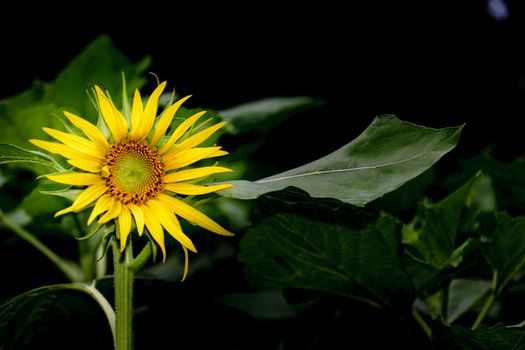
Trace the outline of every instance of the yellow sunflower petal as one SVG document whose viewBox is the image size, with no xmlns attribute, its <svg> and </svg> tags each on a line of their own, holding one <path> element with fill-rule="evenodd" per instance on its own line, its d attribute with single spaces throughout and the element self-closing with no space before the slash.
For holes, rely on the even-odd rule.
<svg viewBox="0 0 525 350">
<path fill-rule="evenodd" d="M 107 212 L 99 219 L 98 223 L 101 224 L 107 223 L 109 221 L 119 216 L 122 210 L 122 205 L 120 201 L 115 199 L 114 200 L 112 196 L 113 201 L 111 204 L 111 206 Z"/>
<path fill-rule="evenodd" d="M 54 217 L 56 218 L 57 217 L 68 213 L 73 212 L 73 207 L 71 206 L 69 207 L 68 207 L 55 213 Z"/>
<path fill-rule="evenodd" d="M 182 151 L 197 146 L 209 138 L 209 137 L 223 126 L 225 125 L 225 122 L 221 122 L 205 129 L 193 135 L 178 145 L 175 146 L 172 152 Z"/>
<path fill-rule="evenodd" d="M 208 230 L 215 233 L 227 236 L 232 236 L 233 234 L 225 229 L 217 223 L 211 219 L 201 212 L 197 210 L 191 206 L 175 198 L 169 196 L 161 193 L 158 195 L 158 199 L 165 203 L 167 203 L 175 213 L 191 223 L 195 224 Z"/>
<path fill-rule="evenodd" d="M 224 167 L 212 166 L 208 167 L 203 167 L 178 171 L 177 172 L 166 175 L 163 180 L 165 184 L 166 183 L 178 182 L 196 179 L 218 173 L 227 172 L 232 172 L 233 170 Z"/>
<path fill-rule="evenodd" d="M 46 177 L 52 181 L 64 184 L 76 186 L 87 186 L 92 185 L 101 179 L 100 175 L 85 173 L 71 172 L 73 173 L 69 173 L 54 175 L 49 175 Z"/>
<path fill-rule="evenodd" d="M 60 155 L 66 158 L 71 159 L 79 159 L 93 161 L 97 162 L 101 160 L 91 156 L 64 144 L 46 141 L 34 139 L 31 139 L 30 142 L 35 145 L 49 152 Z"/>
<path fill-rule="evenodd" d="M 191 95 L 189 95 L 177 101 L 172 105 L 163 113 L 158 122 L 155 128 L 155 131 L 150 143 L 153 147 L 158 143 L 162 136 L 164 136 L 166 131 L 170 125 L 172 121 L 174 116 L 179 108 L 187 99 L 191 97 Z"/>
<path fill-rule="evenodd" d="M 169 183 L 164 186 L 165 190 L 184 195 L 199 195 L 219 191 L 224 189 L 233 187 L 233 185 L 229 184 L 214 185 L 208 186 L 203 186 L 190 184 L 178 183 Z"/>
<path fill-rule="evenodd" d="M 99 181 L 90 186 L 80 193 L 73 203 L 72 206 L 75 211 L 79 211 L 97 199 L 105 193 L 107 189 L 104 181 L 100 180 Z"/>
<path fill-rule="evenodd" d="M 142 99 L 139 91 L 136 88 L 134 95 L 131 113 L 131 122 L 130 137 L 134 139 L 138 138 L 136 137 L 138 129 L 139 131 L 140 120 L 142 119 L 143 113 L 143 108 Z"/>
<path fill-rule="evenodd" d="M 127 239 L 129 235 L 131 228 L 132 218 L 131 220 L 131 215 L 127 207 L 124 205 L 120 214 L 117 221 L 118 221 L 120 245 L 120 251 L 122 252 L 124 249 L 126 245 Z"/>
<path fill-rule="evenodd" d="M 161 155 L 167 151 L 168 151 L 171 146 L 180 139 L 189 128 L 193 126 L 200 117 L 206 113 L 206 111 L 201 111 L 188 118 L 177 127 L 168 140 L 164 145 L 160 148 L 159 153 Z"/>
<path fill-rule="evenodd" d="M 64 114 L 68 119 L 69 121 L 83 132 L 90 140 L 94 142 L 97 148 L 102 151 L 107 151 L 108 147 L 109 147 L 108 143 L 106 139 L 100 130 L 95 126 L 86 120 L 64 110 Z"/>
<path fill-rule="evenodd" d="M 114 114 L 116 109 L 111 101 L 107 98 L 102 90 L 97 86 L 95 86 L 96 93 L 97 93 L 100 111 L 105 122 L 112 134 L 114 138 L 117 143 L 121 141 L 126 135 L 127 131 L 127 125 L 125 120 L 120 113 Z"/>
<path fill-rule="evenodd" d="M 203 159 L 210 157 L 215 154 L 220 150 L 220 147 L 204 147 L 202 148 L 194 148 L 179 152 L 175 155 L 169 154 L 162 158 L 165 167 L 165 171 L 168 171 L 186 166 Z"/>
<path fill-rule="evenodd" d="M 159 99 L 166 85 L 165 81 L 158 86 L 150 96 L 144 110 L 143 116 L 139 122 L 139 126 L 136 137 L 140 139 L 146 138 L 150 132 L 153 126 L 155 120 L 158 104 Z"/>
<path fill-rule="evenodd" d="M 88 225 L 90 225 L 96 217 L 112 208 L 114 203 L 114 198 L 109 195 L 105 194 L 98 199 L 93 209 L 87 222 Z"/>
<path fill-rule="evenodd" d="M 152 237 L 157 243 L 161 249 L 163 256 L 163 261 L 165 261 L 166 255 L 164 236 L 163 230 L 159 220 L 158 216 L 150 210 L 148 206 L 144 205 L 140 207 L 144 213 L 144 218 L 145 224 L 148 230 Z"/>
<path fill-rule="evenodd" d="M 185 279 L 187 275 L 188 271 L 189 262 L 188 251 L 184 246 L 182 246 L 184 253 L 184 267 L 183 276 L 181 280 L 182 283 Z"/>
<path fill-rule="evenodd" d="M 82 137 L 63 132 L 58 130 L 53 129 L 44 127 L 43 130 L 48 134 L 57 140 L 70 147 L 84 154 L 86 154 L 95 158 L 104 159 L 106 153 L 100 150 L 99 150 L 93 142 L 86 139 Z"/>
<path fill-rule="evenodd" d="M 156 200 L 151 200 L 146 203 L 152 213 L 155 213 L 161 224 L 168 232 L 171 236 L 181 243 L 185 247 L 186 247 L 194 252 L 197 252 L 195 247 L 192 242 L 182 231 L 180 224 L 173 213 L 168 209 L 160 201 Z"/>
<path fill-rule="evenodd" d="M 77 168 L 86 171 L 94 173 L 99 173 L 103 166 L 102 162 L 83 159 L 69 159 L 67 162 Z"/>
<path fill-rule="evenodd" d="M 126 206 L 128 206 L 132 213 L 134 217 L 137 229 L 140 237 L 143 233 L 144 225 L 144 214 L 141 208 L 141 207 L 138 206 L 134 204 L 129 204 Z"/>
</svg>

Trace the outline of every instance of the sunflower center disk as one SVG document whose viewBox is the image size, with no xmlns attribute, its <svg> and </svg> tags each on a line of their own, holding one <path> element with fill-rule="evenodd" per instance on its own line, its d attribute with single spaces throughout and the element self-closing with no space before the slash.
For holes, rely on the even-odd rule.
<svg viewBox="0 0 525 350">
<path fill-rule="evenodd" d="M 105 179 L 109 194 L 120 200 L 122 204 L 127 204 L 131 203 L 140 204 L 155 196 L 162 190 L 163 168 L 157 152 L 152 149 L 147 145 L 131 141 L 127 141 L 116 145 L 112 145 L 110 151 L 106 157 L 107 175 Z"/>
</svg>

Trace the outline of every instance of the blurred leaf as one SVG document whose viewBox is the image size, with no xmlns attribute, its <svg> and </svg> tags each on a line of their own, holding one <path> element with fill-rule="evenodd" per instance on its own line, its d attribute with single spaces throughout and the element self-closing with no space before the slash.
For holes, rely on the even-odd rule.
<svg viewBox="0 0 525 350">
<path fill-rule="evenodd" d="M 97 114 L 87 97 L 86 90 L 94 84 L 98 84 L 104 87 L 111 88 L 114 94 L 113 98 L 118 106 L 120 102 L 120 93 L 122 84 L 121 71 L 126 74 L 127 84 L 129 94 L 136 88 L 141 86 L 145 82 L 140 76 L 147 63 L 134 64 L 112 45 L 111 40 L 106 36 L 101 36 L 85 48 L 59 75 L 54 82 L 48 83 L 37 82 L 29 89 L 15 96 L 0 101 L 0 140 L 25 147 L 30 146 L 28 139 L 35 138 L 48 138 L 40 128 L 47 127 L 62 129 L 62 125 L 57 116 L 61 116 L 64 109 L 79 114 L 92 122 L 96 121 Z"/>
<path fill-rule="evenodd" d="M 491 239 L 483 245 L 486 256 L 495 273 L 497 273 L 496 280 L 496 293 L 499 294 L 517 273 L 521 272 L 525 264 L 525 216 L 511 218 L 505 211 L 497 214 L 497 227 Z"/>
<path fill-rule="evenodd" d="M 301 97 L 273 97 L 246 103 L 218 112 L 224 120 L 228 122 L 225 128 L 228 133 L 235 135 L 251 131 L 257 131 L 264 134 L 268 132 L 278 124 L 284 121 L 291 116 L 302 111 L 322 105 L 325 101 L 303 96 Z"/>
<path fill-rule="evenodd" d="M 504 208 L 513 207 L 522 211 L 525 210 L 525 163 L 523 159 L 515 161 L 511 163 L 506 163 L 495 160 L 488 152 L 484 151 L 474 157 L 460 161 L 463 169 L 460 173 L 449 177 L 446 182 L 450 186 L 454 186 L 459 183 L 463 182 L 475 173 L 480 170 L 492 179 L 498 206 L 500 210 Z"/>
<path fill-rule="evenodd" d="M 0 304 L 0 349 L 30 349 L 41 348 L 64 349 L 112 349 L 113 344 L 111 332 L 108 322 L 96 301 L 76 284 L 64 284 L 42 287 L 22 294 L 12 298 Z"/>
<path fill-rule="evenodd" d="M 248 281 L 254 285 L 277 288 L 288 287 L 329 292 L 366 302 L 375 306 L 386 305 L 395 297 L 406 297 L 411 298 L 413 286 L 409 278 L 403 270 L 399 262 L 400 225 L 394 220 L 388 217 L 366 219 L 370 214 L 360 216 L 346 205 L 337 209 L 318 207 L 313 202 L 308 210 L 303 211 L 299 205 L 289 205 L 269 215 L 265 215 L 262 221 L 250 228 L 240 244 L 241 250 L 239 258 L 245 265 L 245 271 Z"/>
<path fill-rule="evenodd" d="M 402 121 L 390 115 L 384 115 L 376 119 L 358 138 L 334 152 L 309 164 L 266 178 L 254 182 L 246 181 L 233 181 L 234 188 L 218 192 L 223 196 L 244 199 L 254 199 L 265 193 L 281 190 L 289 186 L 297 187 L 309 193 L 311 197 L 335 198 L 348 203 L 361 206 L 392 191 L 428 169 L 445 154 L 456 146 L 462 127 L 435 129 L 428 128 Z"/>
<path fill-rule="evenodd" d="M 521 325 L 517 326 L 505 326 L 501 323 L 491 327 L 482 325 L 475 330 L 458 326 L 447 327 L 439 322 L 434 322 L 432 329 L 434 349 L 453 350 L 512 350 L 525 349 L 525 327 Z"/>
<path fill-rule="evenodd" d="M 51 157 L 45 154 L 40 152 L 27 150 L 10 144 L 0 143 L 0 164 L 3 164 L 17 162 L 34 163 L 42 165 L 53 169 L 57 171 L 63 170 Z"/>
<path fill-rule="evenodd" d="M 142 62 L 134 63 L 114 46 L 108 35 L 101 35 L 87 46 L 81 53 L 72 60 L 64 70 L 60 73 L 52 84 L 52 88 L 50 92 L 50 99 L 63 110 L 66 105 L 70 111 L 75 111 L 85 118 L 95 123 L 97 114 L 86 94 L 86 90 L 96 84 L 109 91 L 113 100 L 119 109 L 122 102 L 122 73 L 125 73 L 128 96 L 135 90 L 143 86 L 146 81 L 141 75 L 149 65 L 149 57 L 144 58 Z"/>
<path fill-rule="evenodd" d="M 480 301 L 491 289 L 492 285 L 492 281 L 486 280 L 462 279 L 458 278 L 452 280 L 449 286 L 447 308 L 447 324 L 451 324 Z"/>
</svg>

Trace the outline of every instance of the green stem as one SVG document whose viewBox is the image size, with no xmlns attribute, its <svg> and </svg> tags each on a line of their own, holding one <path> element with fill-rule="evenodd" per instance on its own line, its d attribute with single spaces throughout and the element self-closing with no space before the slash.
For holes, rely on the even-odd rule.
<svg viewBox="0 0 525 350">
<path fill-rule="evenodd" d="M 70 261 L 65 260 L 56 254 L 39 240 L 32 234 L 14 222 L 0 210 L 0 222 L 5 226 L 15 233 L 21 238 L 45 255 L 70 281 L 75 282 L 83 280 L 82 272 L 76 264 Z"/>
<path fill-rule="evenodd" d="M 412 313 L 413 317 L 427 336 L 430 340 L 431 338 L 431 329 L 425 321 L 421 315 L 416 308 L 413 307 L 412 309 Z"/>
<path fill-rule="evenodd" d="M 133 257 L 131 241 L 130 240 L 121 254 L 119 250 L 119 244 L 116 238 L 112 238 L 113 249 L 114 271 L 115 297 L 116 325 L 116 350 L 130 350 L 133 348 L 132 339 L 133 289 L 134 272 L 131 266 L 133 262 Z"/>
<path fill-rule="evenodd" d="M 487 298 L 484 305 L 483 306 L 474 323 L 472 326 L 472 330 L 475 330 L 482 322 L 486 315 L 490 310 L 494 301 L 495 301 L 495 294 L 491 293 Z"/>
</svg>

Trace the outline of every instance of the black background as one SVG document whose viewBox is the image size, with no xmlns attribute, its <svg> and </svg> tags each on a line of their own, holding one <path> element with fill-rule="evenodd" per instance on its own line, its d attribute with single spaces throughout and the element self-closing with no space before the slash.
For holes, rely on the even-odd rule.
<svg viewBox="0 0 525 350">
<path fill-rule="evenodd" d="M 101 33 L 109 34 L 118 48 L 136 61 L 148 53 L 154 58 L 150 70 L 177 88 L 181 94 L 193 94 L 192 105 L 218 109 L 269 96 L 308 95 L 328 99 L 328 105 L 320 111 L 297 118 L 285 130 L 291 139 L 319 147 L 321 153 L 335 148 L 349 141 L 369 124 L 374 116 L 384 113 L 396 114 L 402 119 L 434 127 L 450 126 L 468 123 L 459 147 L 460 156 L 476 153 L 489 144 L 496 144 L 496 152 L 500 158 L 512 158 L 523 152 L 521 123 L 525 115 L 525 54 L 522 49 L 525 42 L 524 17 L 518 1 L 507 1 L 511 15 L 501 22 L 488 15 L 486 0 L 478 1 L 409 3 L 403 2 L 372 2 L 350 4 L 345 8 L 328 3 L 311 5 L 299 4 L 285 6 L 269 3 L 252 3 L 237 7 L 209 7 L 203 3 L 184 9 L 180 4 L 129 6 L 117 12 L 91 4 L 66 14 L 43 15 L 47 9 L 32 9 L 33 15 L 20 15 L 16 25 L 2 22 L 2 40 L 0 96 L 9 96 L 29 87 L 33 79 L 51 80 L 87 44 Z M 317 148 L 310 147 L 305 150 L 315 157 Z"/>
</svg>

